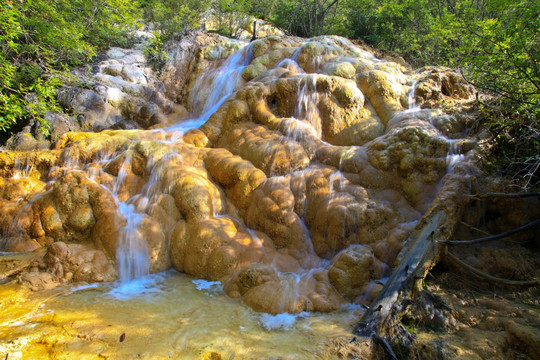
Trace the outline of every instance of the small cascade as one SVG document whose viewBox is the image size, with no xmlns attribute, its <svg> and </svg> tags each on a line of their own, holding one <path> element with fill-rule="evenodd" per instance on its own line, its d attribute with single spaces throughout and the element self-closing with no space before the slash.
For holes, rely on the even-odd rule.
<svg viewBox="0 0 540 360">
<path fill-rule="evenodd" d="M 120 230 L 116 253 L 116 258 L 120 281 L 123 285 L 123 292 L 140 291 L 142 284 L 132 284 L 131 282 L 142 278 L 149 274 L 150 262 L 147 244 L 140 231 L 139 227 L 144 219 L 146 211 L 156 202 L 159 195 L 163 193 L 161 181 L 167 170 L 166 166 L 172 162 L 181 163 L 182 159 L 181 155 L 173 153 L 166 154 L 157 162 L 150 160 L 147 166 L 152 169 L 150 177 L 139 193 L 124 201 L 119 199 L 127 174 L 127 169 L 132 160 L 131 155 L 124 153 L 108 155 L 103 154 L 90 166 L 84 167 L 90 178 L 98 184 L 97 178 L 103 174 L 103 167 L 112 162 L 117 160 L 122 156 L 126 155 L 120 168 L 116 180 L 110 188 L 101 184 L 101 187 L 109 191 L 114 198 L 118 208 L 118 213 L 124 217 L 126 223 Z M 91 166 L 97 164 L 101 166 Z M 163 191 L 167 192 L 166 187 Z"/>
<path fill-rule="evenodd" d="M 412 112 L 412 111 L 416 111 L 420 110 L 420 108 L 416 103 L 416 98 L 415 96 L 416 90 L 419 84 L 419 80 L 414 80 L 411 86 L 411 88 L 408 94 L 408 110 Z"/>
<path fill-rule="evenodd" d="M 252 55 L 251 52 L 251 46 L 245 46 L 240 49 L 229 57 L 222 66 L 210 72 L 201 78 L 202 82 L 208 78 L 212 79 L 210 87 L 210 91 L 202 111 L 204 115 L 209 117 L 233 92 L 240 78 L 242 70 L 251 62 Z M 195 93 L 193 94 L 196 96 L 199 94 Z"/>
<path fill-rule="evenodd" d="M 344 182 L 344 176 L 342 172 L 340 170 L 336 170 L 335 172 L 330 175 L 329 182 L 329 192 L 331 193 L 338 192 L 342 191 Z"/>
<path fill-rule="evenodd" d="M 164 186 L 162 179 L 168 178 L 168 173 L 170 169 L 167 167 L 171 164 L 183 164 L 183 159 L 181 155 L 173 152 L 170 152 L 161 159 L 153 164 L 152 160 L 149 161 L 148 167 L 152 169 L 148 180 L 141 190 L 139 194 L 133 196 L 129 201 L 134 204 L 137 211 L 144 212 L 148 210 L 152 204 L 156 203 L 160 195 L 166 193 L 170 193 L 170 185 Z"/>
<path fill-rule="evenodd" d="M 119 212 L 126 218 L 126 224 L 121 230 L 116 256 L 117 260 L 119 273 L 121 282 L 124 283 L 137 279 L 149 274 L 149 262 L 147 245 L 139 231 L 138 227 L 143 218 L 141 214 L 137 213 L 133 205 L 119 202 Z"/>
<path fill-rule="evenodd" d="M 201 93 L 208 91 L 208 95 L 204 104 L 198 117 L 184 121 L 169 128 L 169 131 L 186 131 L 192 129 L 198 128 L 204 124 L 233 93 L 237 85 L 241 78 L 241 74 L 244 69 L 252 61 L 252 54 L 251 45 L 242 47 L 229 57 L 222 65 L 215 69 L 208 72 L 198 79 L 194 87 L 195 91 L 190 94 L 190 102 L 193 108 L 197 108 L 201 98 Z"/>
<path fill-rule="evenodd" d="M 125 168 L 129 165 L 130 157 L 128 156 L 121 167 L 112 192 L 118 205 L 119 213 L 125 217 L 126 223 L 121 230 L 119 241 L 116 254 L 120 279 L 122 284 L 149 274 L 149 261 L 147 245 L 138 228 L 143 219 L 142 215 L 137 213 L 134 205 L 119 201 L 117 196 L 124 180 L 126 175 Z"/>
<path fill-rule="evenodd" d="M 262 241 L 258 235 L 257 234 L 255 230 L 250 228 L 246 228 L 246 230 L 249 234 L 251 238 L 253 243 L 256 247 L 261 249 L 263 253 L 263 255 L 266 255 L 266 252 Z"/>
<path fill-rule="evenodd" d="M 321 262 L 317 255 L 316 255 L 310 233 L 304 221 L 296 214 L 297 219 L 303 228 L 305 235 L 304 245 L 303 249 L 306 253 L 304 258 L 302 260 L 302 266 L 307 269 L 315 268 L 320 266 Z"/>
<path fill-rule="evenodd" d="M 14 179 L 26 178 L 30 175 L 33 169 L 30 165 L 26 164 L 25 165 L 21 164 L 21 163 L 20 159 L 15 159 L 15 162 L 11 178 Z"/>
<path fill-rule="evenodd" d="M 297 69 L 299 73 L 305 73 L 304 69 L 298 64 L 298 57 L 302 49 L 302 46 L 299 46 L 290 58 L 291 59 L 285 59 L 280 62 L 277 66 L 278 67 L 284 67 L 290 70 L 295 69 Z M 310 40 L 306 40 L 306 44 L 309 43 Z M 290 66 L 291 68 L 288 67 Z"/>
<path fill-rule="evenodd" d="M 117 251 L 117 258 L 120 277 L 120 281 L 124 283 L 141 278 L 149 274 L 150 263 L 147 244 L 140 232 L 139 226 L 144 219 L 145 215 L 158 200 L 159 195 L 169 193 L 170 189 L 163 184 L 163 179 L 168 177 L 169 165 L 174 163 L 179 164 L 183 163 L 182 155 L 171 152 L 162 157 L 159 161 L 149 160 L 147 166 L 150 170 L 150 177 L 139 193 L 133 196 L 125 202 L 118 201 L 117 195 L 119 191 L 126 174 L 125 167 L 129 164 L 131 159 L 127 157 L 119 172 L 113 191 L 116 200 L 119 207 L 119 212 L 126 218 L 126 225 L 121 229 L 121 233 Z"/>
<path fill-rule="evenodd" d="M 294 56 L 293 54 L 293 58 L 285 59 L 280 62 L 276 67 L 279 67 L 284 68 L 292 72 L 301 74 L 305 73 L 305 72 L 294 59 L 293 60 Z"/>
<path fill-rule="evenodd" d="M 322 138 L 322 122 L 317 105 L 318 104 L 320 95 L 317 91 L 317 75 L 311 75 L 305 77 L 302 81 L 302 85 L 298 93 L 298 98 L 294 116 L 298 119 L 310 125 L 314 130 L 318 138 Z"/>
<path fill-rule="evenodd" d="M 303 142 L 310 141 L 314 142 L 318 139 L 318 135 L 314 127 L 307 123 L 308 122 L 298 121 L 294 118 L 284 119 L 283 122 L 282 128 L 280 129 L 288 139 L 298 142 Z"/>
<path fill-rule="evenodd" d="M 458 145 L 458 140 L 454 139 L 448 139 L 450 146 L 447 157 L 447 173 L 452 173 L 457 163 L 463 160 L 464 159 L 464 155 L 459 152 Z"/>
</svg>

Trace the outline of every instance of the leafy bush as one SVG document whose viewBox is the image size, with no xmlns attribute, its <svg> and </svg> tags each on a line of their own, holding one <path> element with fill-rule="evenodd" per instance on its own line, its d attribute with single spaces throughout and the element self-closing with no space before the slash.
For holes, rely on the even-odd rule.
<svg viewBox="0 0 540 360">
<path fill-rule="evenodd" d="M 276 6 L 275 14 L 272 18 L 276 25 L 298 36 L 310 37 L 324 34 L 339 33 L 336 29 L 340 29 L 340 15 L 343 8 L 338 0 L 278 0 Z M 342 33 L 340 35 L 347 35 Z"/>
<path fill-rule="evenodd" d="M 459 0 L 454 1 L 436 0 L 432 1 L 422 0 L 349 0 L 346 5 L 349 9 L 349 36 L 359 37 L 377 47 L 397 52 L 415 65 L 444 65 L 459 68 L 465 79 L 493 97 L 484 107 L 484 122 L 492 133 L 491 148 L 492 160 L 505 171 L 528 176 L 526 186 L 531 186 L 539 175 L 540 131 L 538 120 L 540 105 L 540 3 L 535 0 L 483 0 L 479 1 Z"/>
<path fill-rule="evenodd" d="M 167 59 L 168 59 L 168 55 L 163 46 L 164 44 L 164 36 L 158 33 L 155 33 L 148 43 L 143 50 L 148 62 L 152 67 L 154 71 L 158 71 L 163 68 Z"/>
<path fill-rule="evenodd" d="M 172 0 L 141 0 L 140 5 L 146 22 L 150 24 L 155 32 L 159 35 L 162 42 L 178 37 L 199 26 L 201 15 L 210 5 L 210 0 L 203 1 L 191 0 L 182 1 Z"/>
<path fill-rule="evenodd" d="M 28 0 L 24 1 L 0 0 L 0 133 L 4 138 L 9 130 L 31 119 L 44 122 L 43 116 L 47 111 L 58 110 L 58 105 L 55 98 L 55 89 L 63 84 L 60 80 L 70 67 L 87 63 L 95 56 L 97 50 L 113 45 L 124 45 L 129 43 L 129 32 L 135 28 L 138 11 L 136 3 L 126 0 L 57 0 L 53 2 L 45 0 Z"/>
</svg>

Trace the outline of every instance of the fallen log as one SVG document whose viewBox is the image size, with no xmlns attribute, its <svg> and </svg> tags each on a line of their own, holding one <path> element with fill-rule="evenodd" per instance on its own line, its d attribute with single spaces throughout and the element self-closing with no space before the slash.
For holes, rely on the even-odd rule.
<svg viewBox="0 0 540 360">
<path fill-rule="evenodd" d="M 419 221 L 406 243 L 406 249 L 402 250 L 402 259 L 391 275 L 384 288 L 370 308 L 360 320 L 355 332 L 358 336 L 371 337 L 373 333 L 378 336 L 390 338 L 398 337 L 401 342 L 404 343 L 401 338 L 403 334 L 399 320 L 401 316 L 400 312 L 403 307 L 399 305 L 400 301 L 413 298 L 421 288 L 422 281 L 430 270 L 437 262 L 444 246 L 440 241 L 449 239 L 452 235 L 456 226 L 460 221 L 465 208 L 471 198 L 468 196 L 471 178 L 466 168 L 462 169 L 456 168 L 454 173 L 446 175 L 443 180 L 443 184 L 435 199 L 426 213 Z M 395 343 L 398 339 L 390 339 L 391 343 Z"/>
</svg>

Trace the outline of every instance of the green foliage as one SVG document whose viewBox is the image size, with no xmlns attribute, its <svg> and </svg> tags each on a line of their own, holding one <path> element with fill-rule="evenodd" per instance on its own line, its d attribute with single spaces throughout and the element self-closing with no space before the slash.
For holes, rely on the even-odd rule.
<svg viewBox="0 0 540 360">
<path fill-rule="evenodd" d="M 343 8 L 339 0 L 278 0 L 274 17 L 271 17 L 277 26 L 281 27 L 298 36 L 310 37 L 325 34 L 337 33 L 337 29 L 341 28 L 341 11 Z"/>
<path fill-rule="evenodd" d="M 55 89 L 62 85 L 60 79 L 70 67 L 83 64 L 91 60 L 98 50 L 113 45 L 128 45 L 131 37 L 127 35 L 136 25 L 137 9 L 136 4 L 127 0 L 28 0 L 24 1 L 0 0 L 0 132 L 5 133 L 16 125 L 31 120 L 44 122 L 43 115 L 48 111 L 59 109 L 55 97 Z"/>
<path fill-rule="evenodd" d="M 538 103 L 540 91 L 540 4 L 537 0 L 457 0 L 453 1 L 439 0 L 349 0 L 346 5 L 349 10 L 349 36 L 363 39 L 379 48 L 397 52 L 415 65 L 447 65 L 461 68 L 466 78 L 479 87 L 522 103 Z"/>
<path fill-rule="evenodd" d="M 140 16 L 137 1 L 121 0 L 76 0 L 68 2 L 71 8 L 76 11 L 76 15 L 74 15 L 72 21 L 83 26 L 83 39 L 100 49 L 105 49 L 114 46 L 129 47 L 133 45 L 135 39 L 129 34 L 137 25 L 137 20 Z"/>
<path fill-rule="evenodd" d="M 481 109 L 483 122 L 491 132 L 488 165 L 503 174 L 511 177 L 517 181 L 525 190 L 536 187 L 540 184 L 540 129 L 538 122 L 540 111 L 540 106 L 532 107 L 526 104 L 513 101 L 508 98 L 496 98 L 491 101 L 482 105 Z"/>
<path fill-rule="evenodd" d="M 363 39 L 376 47 L 396 52 L 415 65 L 444 65 L 459 68 L 466 80 L 495 97 L 484 110 L 485 123 L 492 133 L 491 150 L 497 165 L 527 178 L 526 186 L 536 183 L 540 167 L 539 155 L 540 129 L 538 122 L 540 103 L 540 2 L 535 0 L 389 0 L 347 0 L 349 30 L 346 35 Z"/>
<path fill-rule="evenodd" d="M 167 59 L 168 59 L 168 55 L 163 46 L 164 44 L 164 36 L 158 33 L 155 33 L 153 38 L 151 38 L 149 43 L 145 46 L 144 50 L 144 54 L 145 54 L 149 63 L 152 67 L 154 71 L 158 71 L 163 68 Z"/>
<path fill-rule="evenodd" d="M 172 0 L 141 0 L 140 6 L 143 11 L 144 19 L 151 24 L 153 28 L 159 35 L 162 41 L 164 41 L 181 36 L 193 29 L 198 27 L 203 12 L 207 10 L 210 4 L 209 0 L 205 1 L 189 0 L 182 1 Z"/>
<path fill-rule="evenodd" d="M 464 68 L 465 75 L 477 86 L 518 103 L 532 105 L 536 107 L 540 105 L 540 2 L 533 0 L 525 0 L 501 3 L 493 1 L 487 9 L 501 15 L 496 18 L 490 17 L 474 21 L 473 14 L 467 13 L 463 25 L 463 32 L 469 35 L 463 43 L 460 62 Z"/>
<path fill-rule="evenodd" d="M 496 96 L 483 107 L 484 121 L 492 133 L 491 146 L 492 161 L 505 173 L 521 181 L 524 188 L 536 187 L 540 182 L 540 127 L 538 122 L 540 113 L 540 2 L 533 0 L 501 1 L 486 1 L 482 18 L 472 9 L 467 9 L 460 23 L 461 27 L 462 39 L 457 61 L 466 79 L 481 89 Z"/>
<path fill-rule="evenodd" d="M 217 23 L 217 32 L 221 35 L 233 38 L 237 38 L 238 36 L 245 28 L 249 27 L 254 19 L 248 14 L 252 11 L 253 3 L 251 0 L 215 0 L 212 13 L 214 19 Z"/>
<path fill-rule="evenodd" d="M 456 13 L 448 10 L 452 2 L 441 0 L 430 1 L 426 0 L 385 0 L 376 2 L 372 0 L 349 0 L 346 5 L 348 9 L 349 36 L 362 39 L 376 47 L 396 52 L 403 56 L 416 65 L 422 65 L 438 63 L 447 63 L 447 59 L 451 58 L 459 41 L 459 35 L 455 30 Z"/>
<path fill-rule="evenodd" d="M 261 0 L 257 1 L 251 1 L 251 5 L 250 5 L 248 13 L 253 16 L 257 18 L 265 20 L 270 18 L 274 11 L 276 7 L 276 0 Z"/>
</svg>

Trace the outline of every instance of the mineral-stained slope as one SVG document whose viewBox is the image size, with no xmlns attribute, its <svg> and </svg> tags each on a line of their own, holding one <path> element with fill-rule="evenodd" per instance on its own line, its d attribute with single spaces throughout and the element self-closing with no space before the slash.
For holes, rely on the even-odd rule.
<svg viewBox="0 0 540 360">
<path fill-rule="evenodd" d="M 158 80 L 149 81 L 135 65 L 109 60 L 95 76 L 108 107 L 83 109 L 88 116 L 107 118 L 107 112 L 122 113 L 131 125 L 148 129 L 64 133 L 49 150 L 0 153 L 0 228 L 3 251 L 29 251 L 46 247 L 46 256 L 29 264 L 20 280 L 33 286 L 48 286 L 69 281 L 109 281 L 119 277 L 124 280 L 172 268 L 203 279 L 223 281 L 227 295 L 240 298 L 258 312 L 334 311 L 344 302 L 367 304 L 379 293 L 412 229 L 432 202 L 444 177 L 472 146 L 464 137 L 468 119 L 442 110 L 473 95 L 472 89 L 447 69 L 423 69 L 415 71 L 399 63 L 375 58 L 369 51 L 356 46 L 344 38 L 329 36 L 307 39 L 273 35 L 248 44 L 198 32 L 169 48 L 171 58 Z M 180 117 L 182 105 L 190 116 Z"/>
</svg>

